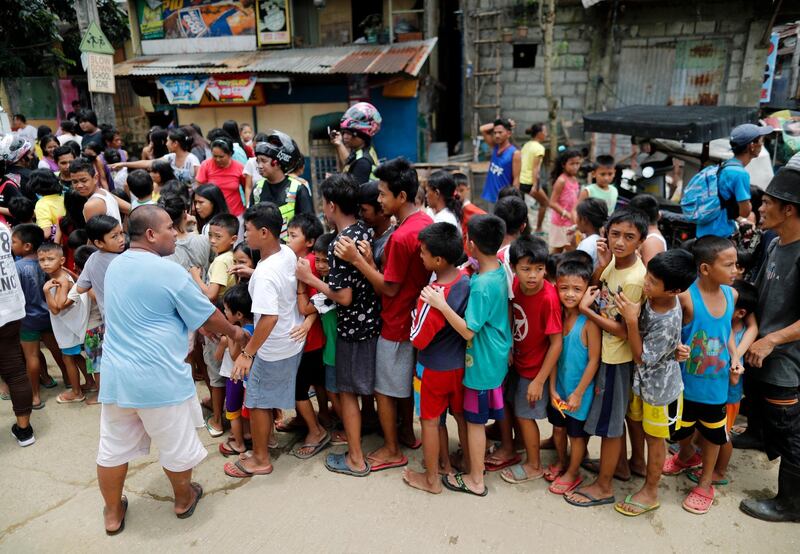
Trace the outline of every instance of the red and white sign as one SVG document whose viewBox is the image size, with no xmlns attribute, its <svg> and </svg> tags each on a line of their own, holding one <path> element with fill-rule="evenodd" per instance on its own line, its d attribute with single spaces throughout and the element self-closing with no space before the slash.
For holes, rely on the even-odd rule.
<svg viewBox="0 0 800 554">
<path fill-rule="evenodd" d="M 206 87 L 206 92 L 212 96 L 217 102 L 232 103 L 243 103 L 249 100 L 256 83 L 257 79 L 255 75 L 243 74 L 237 75 L 211 76 Z"/>
</svg>

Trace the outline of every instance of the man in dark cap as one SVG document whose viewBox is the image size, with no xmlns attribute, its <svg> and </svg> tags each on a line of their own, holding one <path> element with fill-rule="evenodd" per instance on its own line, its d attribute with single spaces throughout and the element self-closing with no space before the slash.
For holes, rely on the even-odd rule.
<svg viewBox="0 0 800 554">
<path fill-rule="evenodd" d="M 759 272 L 755 282 L 760 296 L 756 313 L 759 326 L 759 338 L 749 349 L 746 358 L 754 370 L 746 377 L 756 382 L 753 410 L 758 410 L 763 420 L 765 449 L 769 459 L 780 458 L 778 493 L 774 498 L 763 500 L 747 499 L 741 502 L 740 509 L 750 516 L 767 521 L 800 521 L 800 301 L 800 186 L 800 155 L 796 157 L 772 179 L 765 193 L 760 211 L 763 228 L 774 230 L 778 236 L 768 247 L 766 259 Z"/>
</svg>

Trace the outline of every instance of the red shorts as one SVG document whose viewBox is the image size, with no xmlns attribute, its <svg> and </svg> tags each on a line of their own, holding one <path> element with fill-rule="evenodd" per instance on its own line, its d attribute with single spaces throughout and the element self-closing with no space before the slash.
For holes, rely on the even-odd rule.
<svg viewBox="0 0 800 554">
<path fill-rule="evenodd" d="M 426 369 L 423 372 L 420 393 L 420 419 L 437 419 L 449 408 L 451 413 L 456 414 L 463 413 L 464 401 L 464 389 L 463 385 L 464 369 L 445 370 L 443 371 Z"/>
</svg>

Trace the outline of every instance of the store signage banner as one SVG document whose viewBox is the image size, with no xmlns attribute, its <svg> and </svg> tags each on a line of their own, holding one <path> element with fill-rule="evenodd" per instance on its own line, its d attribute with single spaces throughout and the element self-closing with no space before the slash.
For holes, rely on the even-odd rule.
<svg viewBox="0 0 800 554">
<path fill-rule="evenodd" d="M 255 75 L 245 74 L 230 75 L 212 76 L 208 79 L 206 90 L 216 101 L 226 103 L 243 103 L 249 100 L 256 83 L 257 79 Z"/>
<path fill-rule="evenodd" d="M 157 81 L 157 86 L 165 92 L 169 104 L 176 105 L 180 104 L 187 105 L 198 105 L 205 91 L 209 79 L 207 77 L 187 76 L 162 76 Z"/>
<path fill-rule="evenodd" d="M 137 9 L 142 40 L 230 37 L 244 35 L 254 35 L 256 21 L 253 0 L 137 0 Z"/>
</svg>

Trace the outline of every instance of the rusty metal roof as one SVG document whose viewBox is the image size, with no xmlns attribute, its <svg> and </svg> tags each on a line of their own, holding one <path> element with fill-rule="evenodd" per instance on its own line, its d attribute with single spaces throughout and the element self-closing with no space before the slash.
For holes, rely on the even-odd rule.
<svg viewBox="0 0 800 554">
<path fill-rule="evenodd" d="M 340 47 L 312 48 L 301 48 L 282 50 L 267 50 L 247 52 L 229 52 L 155 55 L 138 57 L 115 65 L 114 69 L 116 77 L 191 74 L 259 73 L 300 74 L 403 74 L 417 76 L 436 43 L 437 37 L 426 40 L 405 42 L 388 45 L 352 45 Z"/>
</svg>

